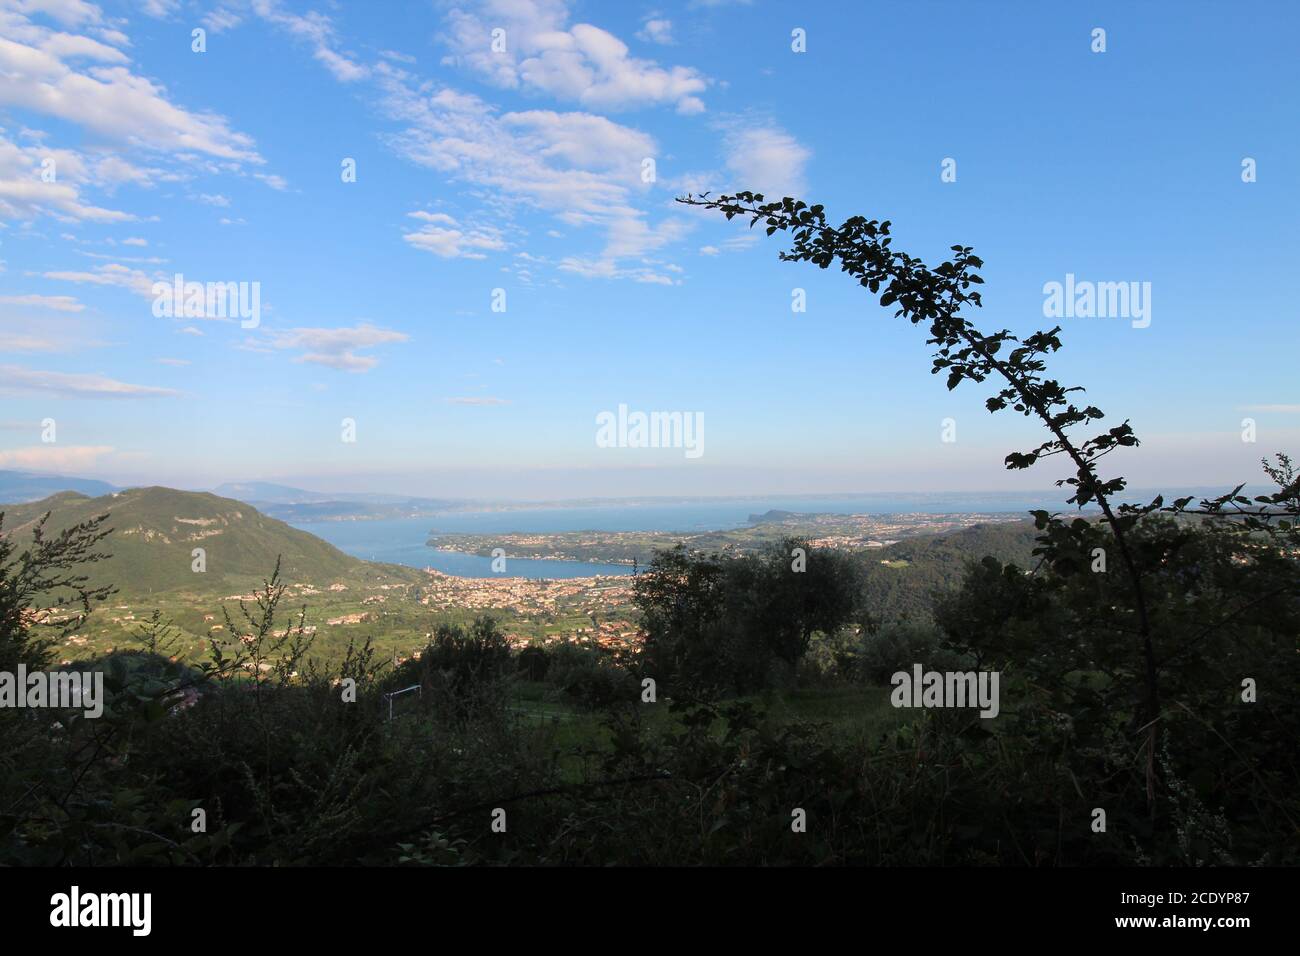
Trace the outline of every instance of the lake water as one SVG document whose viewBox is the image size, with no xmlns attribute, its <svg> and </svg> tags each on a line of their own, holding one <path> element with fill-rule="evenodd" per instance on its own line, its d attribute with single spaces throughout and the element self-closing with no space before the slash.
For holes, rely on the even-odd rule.
<svg viewBox="0 0 1300 956">
<path fill-rule="evenodd" d="M 558 560 L 509 559 L 507 574 L 497 574 L 492 571 L 492 558 L 468 553 L 437 550 L 426 545 L 433 517 L 313 522 L 294 522 L 293 526 L 323 539 L 348 554 L 367 560 L 398 564 L 419 568 L 429 567 L 450 575 L 475 578 L 516 577 L 555 579 L 631 573 L 631 566 Z"/>
<path fill-rule="evenodd" d="M 425 545 L 431 533 L 552 533 L 568 531 L 666 531 L 695 532 L 737 528 L 748 524 L 749 515 L 778 510 L 807 513 L 874 514 L 904 513 L 1019 512 L 1052 504 L 1048 496 L 991 493 L 966 495 L 882 495 L 836 498 L 763 498 L 716 501 L 458 512 L 411 518 L 345 521 L 293 522 L 294 526 L 318 536 L 351 555 L 368 560 L 432 568 L 451 575 L 467 577 L 521 576 L 531 578 L 567 578 L 630 573 L 630 566 L 557 560 L 509 559 L 507 575 L 493 574 L 490 557 L 438 550 Z"/>
</svg>

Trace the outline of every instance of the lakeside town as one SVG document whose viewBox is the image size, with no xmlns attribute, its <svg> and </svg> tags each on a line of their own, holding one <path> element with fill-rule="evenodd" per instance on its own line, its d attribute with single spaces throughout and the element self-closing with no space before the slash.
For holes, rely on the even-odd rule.
<svg viewBox="0 0 1300 956">
<path fill-rule="evenodd" d="M 436 610 L 467 610 L 481 612 L 509 611 L 519 619 L 505 629 L 507 638 L 514 645 L 527 645 L 537 634 L 526 625 L 553 623 L 578 617 L 591 621 L 590 628 L 579 626 L 573 632 L 579 636 L 589 637 L 604 645 L 628 643 L 635 640 L 639 627 L 623 615 L 631 607 L 634 580 L 628 575 L 599 575 L 591 577 L 559 579 L 499 578 L 462 578 L 427 569 L 429 582 L 419 603 Z M 545 635 L 544 640 L 559 640 L 561 633 L 553 630 Z"/>
<path fill-rule="evenodd" d="M 376 635 L 376 646 L 399 661 L 422 646 L 437 624 L 462 622 L 484 613 L 497 618 L 509 642 L 517 647 L 569 638 L 591 639 L 607 647 L 635 642 L 639 630 L 631 614 L 632 578 L 626 575 L 557 579 L 533 579 L 518 577 L 469 578 L 453 576 L 429 568 L 419 571 L 411 568 L 404 581 L 336 581 L 323 585 L 295 583 L 286 584 L 285 603 L 294 609 L 307 608 L 302 633 L 317 639 L 320 650 L 332 652 L 349 642 Z M 251 590 L 197 602 L 188 594 L 154 594 L 146 601 L 120 598 L 91 615 L 59 641 L 64 664 L 88 653 L 108 653 L 138 645 L 137 635 L 157 607 L 188 654 L 202 655 L 212 641 L 226 638 L 225 611 L 238 622 L 240 605 L 253 606 L 259 595 Z M 41 623 L 58 624 L 70 622 L 73 616 L 48 609 L 37 612 Z"/>
</svg>

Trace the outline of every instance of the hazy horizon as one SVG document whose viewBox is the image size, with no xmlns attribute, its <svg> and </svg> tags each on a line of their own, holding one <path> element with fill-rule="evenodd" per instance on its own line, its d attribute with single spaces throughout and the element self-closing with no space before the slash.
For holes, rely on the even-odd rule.
<svg viewBox="0 0 1300 956">
<path fill-rule="evenodd" d="M 287 481 L 253 478 L 201 484 L 168 484 L 156 481 L 118 481 L 102 476 L 62 474 L 54 472 L 27 471 L 23 473 L 41 477 L 69 479 L 90 478 L 106 482 L 122 490 L 156 486 L 196 492 L 219 492 L 226 485 L 255 484 L 275 485 L 316 495 L 335 495 L 345 500 L 348 496 L 387 496 L 398 498 L 445 500 L 456 503 L 491 505 L 558 505 L 600 502 L 623 504 L 638 502 L 703 502 L 768 501 L 776 499 L 800 499 L 829 501 L 880 498 L 1022 498 L 1059 499 L 1063 508 L 1069 493 L 1066 489 L 1027 485 L 1023 488 L 949 488 L 916 489 L 887 488 L 877 489 L 848 488 L 834 491 L 776 490 L 721 494 L 663 493 L 546 496 L 485 496 L 481 494 L 450 494 L 437 489 L 425 488 L 419 491 L 393 491 L 386 487 L 336 486 L 311 480 Z M 1158 494 L 1218 494 L 1232 488 L 1208 483 L 1182 483 L 1168 486 L 1129 486 L 1120 496 L 1121 500 L 1145 499 Z M 1246 493 L 1268 490 L 1265 483 L 1253 481 L 1245 484 Z"/>
</svg>

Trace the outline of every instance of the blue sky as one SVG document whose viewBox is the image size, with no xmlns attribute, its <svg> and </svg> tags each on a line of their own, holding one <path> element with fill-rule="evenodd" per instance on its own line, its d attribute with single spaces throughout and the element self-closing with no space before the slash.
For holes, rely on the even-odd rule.
<svg viewBox="0 0 1300 956">
<path fill-rule="evenodd" d="M 1295 275 L 1300 217 L 1300 61 L 1292 50 L 1300 18 L 1293 3 L 1221 4 L 570 2 L 563 0 L 373 3 L 0 0 L 0 466 L 196 488 L 253 477 L 309 487 L 490 498 L 1045 488 L 1059 472 L 1005 473 L 1002 458 L 1042 440 L 1028 421 L 983 411 L 984 391 L 931 378 L 924 336 L 836 272 L 778 262 L 779 240 L 672 202 L 688 190 L 749 188 L 824 204 L 834 219 L 860 214 L 893 220 L 896 246 L 936 262 L 953 243 L 971 244 L 986 262 L 984 324 L 1027 333 L 1042 327 L 1045 282 L 1150 282 L 1150 326 L 1121 317 L 1067 319 L 1053 371 L 1117 420 L 1130 417 L 1144 445 L 1109 460 L 1138 487 L 1256 481 L 1260 456 L 1300 446 Z M 260 321 L 155 316 L 153 283 L 179 273 L 190 281 L 259 283 Z M 597 446 L 596 416 L 619 407 L 703 416 L 703 451 Z M 794 288 L 806 290 L 807 311 L 791 312 Z M 356 421 L 356 442 L 341 441 L 342 419 Z M 1242 419 L 1254 419 L 1256 442 L 1242 441 Z M 343 160 L 356 160 L 356 182 L 343 182 Z M 941 441 L 945 418 L 956 422 L 956 442 Z M 192 51 L 194 29 L 205 29 L 206 51 Z M 805 31 L 806 52 L 791 50 L 794 29 Z"/>
</svg>

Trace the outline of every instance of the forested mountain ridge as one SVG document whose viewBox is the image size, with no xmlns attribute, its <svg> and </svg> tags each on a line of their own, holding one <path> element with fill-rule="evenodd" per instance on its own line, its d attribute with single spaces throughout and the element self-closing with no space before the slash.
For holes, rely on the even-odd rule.
<svg viewBox="0 0 1300 956">
<path fill-rule="evenodd" d="M 362 569 L 366 563 L 347 555 L 321 539 L 267 516 L 247 504 L 208 493 L 180 491 L 162 487 L 144 487 L 92 498 L 69 490 L 32 503 L 3 506 L 3 534 L 13 535 L 22 549 L 42 515 L 50 511 L 46 537 L 106 512 L 109 516 L 106 526 L 114 529 L 99 549 L 112 556 L 87 567 L 92 582 L 115 585 L 122 594 L 137 594 L 185 589 L 225 594 L 245 589 L 270 573 L 279 557 L 283 577 L 290 582 L 326 583 L 338 577 Z M 202 549 L 202 562 L 196 554 L 194 549 Z"/>
<path fill-rule="evenodd" d="M 1029 566 L 1038 534 L 1032 521 L 981 525 L 939 534 L 918 536 L 883 548 L 857 554 L 862 576 L 862 605 L 875 619 L 883 621 L 929 615 L 935 594 L 956 590 L 962 585 L 967 567 L 990 555 L 1002 563 L 1013 563 L 1023 567 Z"/>
</svg>

